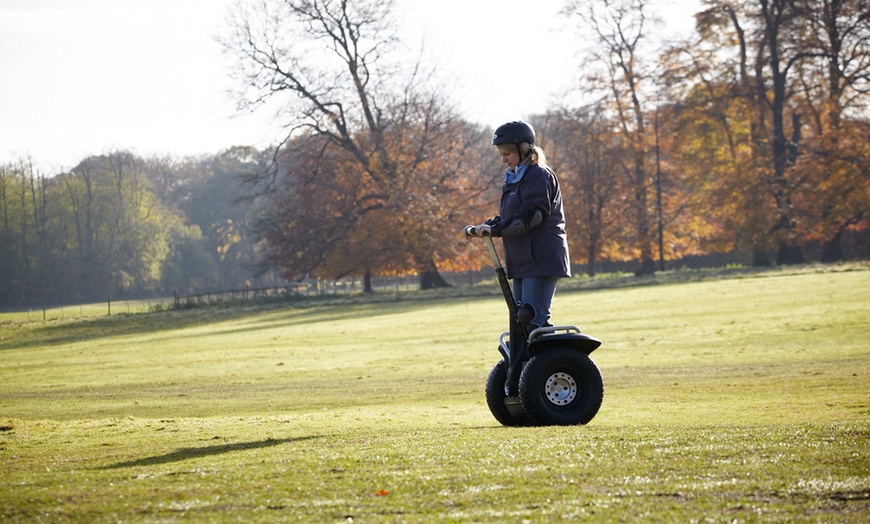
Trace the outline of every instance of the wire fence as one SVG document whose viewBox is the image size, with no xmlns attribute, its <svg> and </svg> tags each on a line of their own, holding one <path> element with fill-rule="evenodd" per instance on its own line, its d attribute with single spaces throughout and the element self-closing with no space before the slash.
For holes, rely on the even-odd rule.
<svg viewBox="0 0 870 524">
<path fill-rule="evenodd" d="M 174 296 L 174 308 L 181 309 L 212 304 L 242 302 L 275 298 L 352 295 L 366 292 L 364 279 L 347 278 L 335 280 L 313 280 L 261 287 L 246 287 L 242 289 L 212 291 Z M 388 277 L 378 277 L 371 280 L 371 291 L 375 293 L 416 291 L 420 289 L 419 275 L 413 274 Z M 494 277 L 492 270 L 484 270 L 442 274 L 442 278 L 452 286 L 473 285 Z"/>
<path fill-rule="evenodd" d="M 172 305 L 172 297 L 163 298 L 116 300 L 109 298 L 104 302 L 81 304 L 72 304 L 10 309 L 0 312 L 0 322 L 25 323 L 43 321 L 52 321 L 124 314 L 132 314 L 148 312 L 157 309 L 166 309 Z"/>
</svg>

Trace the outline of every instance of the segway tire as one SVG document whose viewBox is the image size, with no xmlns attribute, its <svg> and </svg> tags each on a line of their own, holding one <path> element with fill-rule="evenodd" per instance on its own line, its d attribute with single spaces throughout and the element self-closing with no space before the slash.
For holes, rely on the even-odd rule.
<svg viewBox="0 0 870 524">
<path fill-rule="evenodd" d="M 493 368 L 490 373 L 486 385 L 486 398 L 487 404 L 491 412 L 497 421 L 505 426 L 520 427 L 534 425 L 534 421 L 525 414 L 518 416 L 511 413 L 505 403 L 505 385 L 507 378 L 507 366 L 504 360 L 500 360 Z"/>
<path fill-rule="evenodd" d="M 592 420 L 597 413 L 603 401 L 603 380 L 597 365 L 584 353 L 576 349 L 564 347 L 557 347 L 538 354 L 530 359 L 521 373 L 519 384 L 519 396 L 525 411 L 536 425 L 570 425 L 585 424 Z"/>
</svg>

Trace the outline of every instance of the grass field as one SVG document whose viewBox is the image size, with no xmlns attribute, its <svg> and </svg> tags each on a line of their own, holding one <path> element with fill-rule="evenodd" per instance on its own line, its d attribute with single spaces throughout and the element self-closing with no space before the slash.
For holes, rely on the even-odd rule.
<svg viewBox="0 0 870 524">
<path fill-rule="evenodd" d="M 592 522 L 868 522 L 870 511 L 870 268 L 731 273 L 717 279 L 681 283 L 661 277 L 657 284 L 594 290 L 566 284 L 554 303 L 554 322 L 576 324 L 605 342 L 593 355 L 605 379 L 605 401 L 597 417 L 586 427 L 503 428 L 494 421 L 484 402 L 484 382 L 497 357 L 497 338 L 507 323 L 503 303 L 495 287 L 479 292 L 418 293 L 339 300 L 0 324 L 0 522 L 541 522 L 581 520 Z"/>
</svg>

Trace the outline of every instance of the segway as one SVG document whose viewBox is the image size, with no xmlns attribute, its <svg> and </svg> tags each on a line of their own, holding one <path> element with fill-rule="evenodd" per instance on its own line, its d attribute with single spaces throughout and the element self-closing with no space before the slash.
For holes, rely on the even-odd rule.
<svg viewBox="0 0 870 524">
<path fill-rule="evenodd" d="M 573 325 L 545 326 L 529 330 L 528 324 L 521 321 L 524 313 L 515 300 L 504 268 L 501 263 L 491 236 L 484 237 L 509 312 L 509 330 L 500 336 L 498 349 L 503 358 L 493 367 L 486 384 L 486 398 L 489 409 L 497 421 L 506 426 L 536 426 L 585 424 L 592 420 L 599 410 L 603 399 L 603 379 L 597 366 L 589 355 L 601 345 L 601 340 L 581 332 L 580 328 Z M 475 226 L 468 226 L 465 230 L 466 236 L 477 236 Z"/>
</svg>

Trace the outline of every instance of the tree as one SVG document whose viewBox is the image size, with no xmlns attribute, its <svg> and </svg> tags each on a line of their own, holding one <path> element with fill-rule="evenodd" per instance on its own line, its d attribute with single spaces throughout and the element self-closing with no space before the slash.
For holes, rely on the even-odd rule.
<svg viewBox="0 0 870 524">
<path fill-rule="evenodd" d="M 255 10 L 240 8 L 232 22 L 232 34 L 223 40 L 225 50 L 236 58 L 236 77 L 243 86 L 239 94 L 240 109 L 251 110 L 273 103 L 289 132 L 283 143 L 288 146 L 297 137 L 323 139 L 323 154 L 332 154 L 332 148 L 339 148 L 351 163 L 353 172 L 363 178 L 356 185 L 361 191 L 353 208 L 342 213 L 346 221 L 330 234 L 347 234 L 371 212 L 395 214 L 401 224 L 413 224 L 425 210 L 429 222 L 445 212 L 442 206 L 423 206 L 416 181 L 432 179 L 430 148 L 444 139 L 461 146 L 463 140 L 450 137 L 456 118 L 419 66 L 404 71 L 400 63 L 387 61 L 396 43 L 391 1 L 291 0 L 266 2 Z M 447 285 L 436 271 L 437 242 L 420 242 L 420 229 L 404 237 L 404 248 L 416 266 L 423 288 Z M 331 171 L 318 171 L 323 176 L 346 180 L 346 175 Z M 270 176 L 281 174 L 273 169 Z"/>
<path fill-rule="evenodd" d="M 704 138 L 696 124 L 689 133 L 720 152 L 717 156 L 722 163 L 698 164 L 699 168 L 721 176 L 711 180 L 727 231 L 733 231 L 735 244 L 751 248 L 753 255 L 753 265 L 769 265 L 767 250 L 777 246 L 777 263 L 796 263 L 804 260 L 798 243 L 799 235 L 793 201 L 804 183 L 794 169 L 797 148 L 801 138 L 800 118 L 793 104 L 794 90 L 790 80 L 802 56 L 795 48 L 797 24 L 794 10 L 789 7 L 788 0 L 759 0 L 755 3 L 708 2 L 709 8 L 697 15 L 698 41 L 682 46 L 679 50 L 686 60 L 683 67 L 689 86 L 685 100 L 701 126 L 712 124 L 717 132 Z"/>
<path fill-rule="evenodd" d="M 563 183 L 572 259 L 585 261 L 586 273 L 590 276 L 597 274 L 596 264 L 604 252 L 614 258 L 626 255 L 619 252 L 619 247 L 625 237 L 619 226 L 619 218 L 626 211 L 619 197 L 623 192 L 615 175 L 620 169 L 614 150 L 614 135 L 610 132 L 609 123 L 603 119 L 604 110 L 593 106 L 557 113 L 546 120 L 546 126 L 538 130 L 550 138 L 546 146 L 548 162 L 553 166 Z"/>
<path fill-rule="evenodd" d="M 842 244 L 847 231 L 862 229 L 867 231 L 867 219 L 870 212 L 870 144 L 867 139 L 870 129 L 870 122 L 845 119 L 836 131 L 830 130 L 817 137 L 811 137 L 806 144 L 805 153 L 798 159 L 796 170 L 804 175 L 814 190 L 800 196 L 795 202 L 799 218 L 810 226 L 805 234 L 808 239 L 822 241 L 821 262 L 837 262 L 847 259 Z"/>
<path fill-rule="evenodd" d="M 22 300 L 31 299 L 39 294 L 38 262 L 42 259 L 37 251 L 36 230 L 38 217 L 42 214 L 36 205 L 43 200 L 37 196 L 43 194 L 44 178 L 37 175 L 34 171 L 32 162 L 28 159 L 23 159 L 14 165 L 5 165 L 0 168 L 0 216 L 2 216 L 2 230 L 0 230 L 0 243 L 4 247 L 0 252 L 0 295 L 7 300 Z"/>
<path fill-rule="evenodd" d="M 266 240 L 263 258 L 269 267 L 281 267 L 285 277 L 291 279 L 309 276 L 338 278 L 353 274 L 365 276 L 369 283 L 371 268 L 382 263 L 395 253 L 387 249 L 377 235 L 379 231 L 388 238 L 397 238 L 395 223 L 373 230 L 367 226 L 373 222 L 383 223 L 386 206 L 368 197 L 370 180 L 352 168 L 354 163 L 343 149 L 334 146 L 322 137 L 312 136 L 291 140 L 282 157 L 285 175 L 271 195 L 270 204 L 263 207 L 255 225 L 255 232 Z"/>
<path fill-rule="evenodd" d="M 733 31 L 722 30 L 731 24 L 733 11 L 729 5 L 727 9 L 709 9 L 697 15 L 697 38 L 672 45 L 662 57 L 664 95 L 670 103 L 662 107 L 664 132 L 658 133 L 669 146 L 664 147 L 669 163 L 677 165 L 668 176 L 677 184 L 680 201 L 673 209 L 681 214 L 682 228 L 697 246 L 697 252 L 752 252 L 752 265 L 770 265 L 768 252 L 773 246 L 770 233 L 773 212 L 766 183 L 769 179 L 760 175 L 769 157 L 760 108 L 765 105 L 758 96 L 749 61 L 748 42 L 743 26 L 737 23 Z"/>
<path fill-rule="evenodd" d="M 798 243 L 796 221 L 793 210 L 793 198 L 800 179 L 792 175 L 796 151 L 800 141 L 800 115 L 792 110 L 792 126 L 790 137 L 786 136 L 786 112 L 788 99 L 791 95 L 788 76 L 801 58 L 800 52 L 794 49 L 794 43 L 791 39 L 795 30 L 797 18 L 789 0 L 759 0 L 759 17 L 761 24 L 761 44 L 758 49 L 761 56 L 756 64 L 756 83 L 759 99 L 765 101 L 770 113 L 769 137 L 772 160 L 772 170 L 766 178 L 766 186 L 774 200 L 776 219 L 771 232 L 778 242 L 777 264 L 792 264 L 805 262 Z M 762 75 L 763 68 L 768 70 L 769 85 Z"/>
<path fill-rule="evenodd" d="M 260 276 L 256 271 L 257 259 L 255 252 L 255 240 L 249 223 L 250 215 L 258 203 L 256 197 L 249 195 L 251 188 L 243 182 L 266 170 L 269 155 L 250 147 L 233 147 L 214 155 L 198 159 L 192 166 L 197 176 L 186 185 L 184 192 L 184 212 L 190 223 L 197 225 L 202 232 L 204 241 L 218 269 L 219 279 L 215 284 L 225 288 L 243 286 Z"/>
<path fill-rule="evenodd" d="M 812 229 L 808 222 L 799 220 L 800 210 L 797 205 L 815 188 L 806 169 L 797 169 L 798 156 L 807 152 L 806 115 L 810 116 L 818 135 L 823 121 L 838 122 L 841 107 L 838 102 L 846 85 L 839 63 L 844 57 L 838 34 L 855 36 L 855 29 L 861 26 L 861 16 L 855 16 L 856 26 L 843 22 L 841 13 L 848 18 L 860 1 L 823 1 L 758 0 L 750 3 L 709 2 L 710 8 L 701 14 L 699 28 L 703 38 L 720 40 L 713 28 L 730 27 L 739 65 L 733 86 L 733 96 L 746 100 L 746 120 L 749 124 L 751 153 L 747 162 L 743 163 L 743 183 L 746 188 L 743 209 L 747 218 L 742 228 L 753 241 L 756 263 L 765 263 L 763 251 L 769 243 L 777 247 L 776 263 L 786 264 L 804 262 L 800 246 L 801 237 Z M 855 70 L 861 71 L 861 52 L 844 60 Z M 825 96 L 818 96 L 824 85 L 830 86 Z M 862 36 L 854 41 L 860 50 Z M 726 46 L 717 48 L 720 57 Z"/>
<path fill-rule="evenodd" d="M 806 237 L 823 241 L 822 262 L 842 261 L 845 256 L 841 243 L 847 230 L 866 221 L 870 197 L 867 192 L 870 167 L 867 145 L 867 122 L 859 119 L 866 110 L 870 89 L 870 3 L 866 0 L 803 0 L 795 2 L 795 8 L 805 22 L 801 42 L 803 57 L 798 74 L 798 92 L 802 99 L 801 110 L 808 115 L 808 127 L 811 134 L 796 167 L 813 191 L 799 202 Z"/>
<path fill-rule="evenodd" d="M 184 226 L 171 226 L 172 246 L 183 247 L 186 254 L 174 253 L 171 260 L 174 288 L 197 289 L 233 289 L 250 285 L 264 278 L 258 271 L 255 241 L 249 221 L 257 206 L 261 204 L 255 193 L 261 189 L 247 182 L 259 180 L 261 173 L 267 170 L 272 154 L 268 151 L 262 152 L 253 147 L 237 146 L 212 154 L 178 159 L 166 157 L 146 159 L 144 171 L 160 203 L 184 221 Z M 198 259 L 211 258 L 208 262 L 203 262 L 204 271 L 198 275 L 184 275 L 182 269 L 190 266 L 183 260 Z"/>
<path fill-rule="evenodd" d="M 65 259 L 76 275 L 74 281 L 79 283 L 78 295 L 84 298 L 102 298 L 124 292 L 153 292 L 159 289 L 162 263 L 169 251 L 166 223 L 166 212 L 151 193 L 143 171 L 143 160 L 129 153 L 121 151 L 105 155 L 89 157 L 81 162 L 70 172 L 59 175 L 63 215 L 61 222 L 74 228 L 68 237 Z"/>
<path fill-rule="evenodd" d="M 208 242 L 203 238 L 198 226 L 185 226 L 180 219 L 169 222 L 168 234 L 170 251 L 163 261 L 161 269 L 161 281 L 162 289 L 168 291 L 191 293 L 200 290 L 213 288 L 221 281 L 218 265 L 209 248 Z"/>
<path fill-rule="evenodd" d="M 649 164 L 651 137 L 646 120 L 644 85 L 649 81 L 650 73 L 643 60 L 639 46 L 645 37 L 646 12 L 647 4 L 645 0 L 604 0 L 600 2 L 571 1 L 565 11 L 579 18 L 582 24 L 594 33 L 602 50 L 592 50 L 592 61 L 603 68 L 603 75 L 591 74 L 588 78 L 591 84 L 601 86 L 609 92 L 608 100 L 612 103 L 613 123 L 619 128 L 624 155 L 620 163 L 621 171 L 629 181 L 632 189 L 632 209 L 634 221 L 635 242 L 640 260 L 639 274 L 652 274 L 655 270 L 652 252 L 653 241 L 649 207 L 650 176 Z"/>
<path fill-rule="evenodd" d="M 804 29 L 801 33 L 802 66 L 799 71 L 800 94 L 805 98 L 811 124 L 817 135 L 822 135 L 828 129 L 840 129 L 842 115 L 853 109 L 866 109 L 867 97 L 870 92 L 870 35 L 870 0 L 794 0 L 793 5 Z"/>
</svg>

